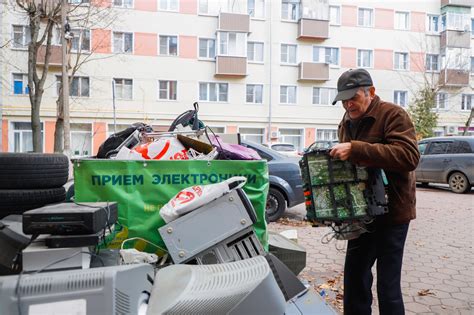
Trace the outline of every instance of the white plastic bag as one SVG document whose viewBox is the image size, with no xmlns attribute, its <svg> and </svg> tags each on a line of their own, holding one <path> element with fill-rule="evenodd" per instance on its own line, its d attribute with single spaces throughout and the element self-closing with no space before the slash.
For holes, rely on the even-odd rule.
<svg viewBox="0 0 474 315">
<path fill-rule="evenodd" d="M 189 158 L 187 154 L 187 151 L 180 141 L 174 137 L 163 137 L 153 142 L 140 145 L 133 149 L 132 152 L 136 152 L 146 159 L 165 160 L 188 160 Z"/>
<path fill-rule="evenodd" d="M 182 190 L 176 195 L 165 205 L 160 210 L 160 214 L 166 223 L 168 223 L 187 213 L 200 207 L 228 193 L 230 190 L 243 187 L 246 182 L 246 178 L 241 176 L 236 176 L 222 182 L 214 184 L 204 185 L 198 185 L 189 187 Z"/>
<path fill-rule="evenodd" d="M 117 154 L 113 159 L 120 160 L 145 160 L 145 158 L 139 153 L 135 151 L 131 150 L 126 147 L 122 147 Z"/>
</svg>

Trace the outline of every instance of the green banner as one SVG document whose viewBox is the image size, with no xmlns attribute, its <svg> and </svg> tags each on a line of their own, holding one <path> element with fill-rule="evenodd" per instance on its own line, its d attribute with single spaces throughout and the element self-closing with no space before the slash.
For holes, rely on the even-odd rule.
<svg viewBox="0 0 474 315">
<path fill-rule="evenodd" d="M 266 161 L 157 161 L 153 160 L 139 161 L 126 161 L 86 159 L 74 161 L 74 170 L 75 201 L 82 202 L 115 201 L 119 206 L 119 223 L 123 227 L 116 235 L 109 247 L 118 249 L 124 240 L 139 237 L 159 246 L 165 247 L 157 229 L 166 224 L 159 214 L 159 209 L 181 190 L 189 186 L 217 183 L 234 176 L 243 176 L 247 177 L 247 182 L 243 188 L 255 209 L 257 216 L 257 222 L 254 226 L 255 231 L 265 249 L 268 249 L 268 237 L 266 228 L 265 213 L 266 200 L 269 186 L 268 181 L 268 170 Z M 126 242 L 140 250 L 155 251 L 152 246 L 146 246 L 146 242 Z M 123 246 L 127 248 L 132 246 Z"/>
</svg>

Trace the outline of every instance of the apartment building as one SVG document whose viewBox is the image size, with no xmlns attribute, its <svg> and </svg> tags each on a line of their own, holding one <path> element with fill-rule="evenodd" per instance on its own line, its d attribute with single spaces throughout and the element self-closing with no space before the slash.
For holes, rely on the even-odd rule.
<svg viewBox="0 0 474 315">
<path fill-rule="evenodd" d="M 73 80 L 70 92 L 72 154 L 80 156 L 95 154 L 99 146 L 111 133 L 137 121 L 149 123 L 157 130 L 166 130 L 176 116 L 192 107 L 193 102 L 199 102 L 199 118 L 217 132 L 240 133 L 243 138 L 263 143 L 271 139 L 293 143 L 301 150 L 316 140 L 336 138 L 338 124 L 344 112 L 341 104 L 331 105 L 336 92 L 337 79 L 344 70 L 357 67 L 366 68 L 372 75 L 377 93 L 381 98 L 407 108 L 425 80 L 438 90 L 433 110 L 439 113 L 437 135 L 461 133 L 474 102 L 474 10 L 472 0 L 374 1 L 316 0 L 83 0 L 77 11 L 98 7 L 114 15 L 113 23 L 99 22 L 87 29 L 73 24 L 72 58 L 80 52 L 91 60 L 80 67 Z M 2 121 L 2 150 L 19 152 L 32 150 L 27 75 L 28 20 L 4 4 L 0 15 L 1 79 L 0 113 Z M 41 109 L 44 152 L 52 152 L 57 100 L 61 69 L 60 46 L 55 46 Z M 81 0 L 71 0 L 71 5 L 80 4 Z"/>
</svg>

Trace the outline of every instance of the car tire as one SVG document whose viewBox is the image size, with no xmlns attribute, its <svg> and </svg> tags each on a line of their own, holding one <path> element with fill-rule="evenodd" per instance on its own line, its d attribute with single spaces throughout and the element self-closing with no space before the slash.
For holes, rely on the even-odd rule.
<svg viewBox="0 0 474 315">
<path fill-rule="evenodd" d="M 452 191 L 460 194 L 465 193 L 470 190 L 471 186 L 467 178 L 463 173 L 459 172 L 454 172 L 449 176 L 448 183 Z"/>
<path fill-rule="evenodd" d="M 284 195 L 278 190 L 274 188 L 270 188 L 269 191 L 266 203 L 265 215 L 267 222 L 274 222 L 278 220 L 284 213 L 286 209 L 286 201 Z"/>
<path fill-rule="evenodd" d="M 66 193 L 64 186 L 59 188 L 43 189 L 21 190 L 0 190 L 0 219 L 8 215 L 15 214 L 22 214 L 24 211 L 41 207 L 48 204 L 65 201 Z"/>
<path fill-rule="evenodd" d="M 66 183 L 69 175 L 69 161 L 67 156 L 62 154 L 25 153 L 0 153 L 0 189 L 47 189 L 60 187 Z"/>
</svg>

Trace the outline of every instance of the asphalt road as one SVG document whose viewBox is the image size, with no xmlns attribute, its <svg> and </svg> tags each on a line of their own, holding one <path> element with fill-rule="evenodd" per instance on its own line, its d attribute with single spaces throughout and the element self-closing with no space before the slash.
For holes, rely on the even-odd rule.
<svg viewBox="0 0 474 315">
<path fill-rule="evenodd" d="M 474 189 L 469 193 L 460 195 L 450 192 L 446 185 L 437 185 L 426 188 L 417 187 L 417 218 L 411 222 L 406 244 L 402 272 L 402 288 L 407 314 L 474 314 L 474 233 Z M 346 242 L 333 240 L 326 244 L 325 240 L 331 231 L 327 228 L 314 228 L 302 221 L 305 215 L 305 210 L 303 204 L 288 210 L 285 216 L 279 222 L 269 224 L 269 230 L 278 231 L 296 229 L 298 233 L 298 243 L 307 249 L 307 265 L 300 275 L 302 279 L 309 281 L 337 310 L 342 311 L 343 284 L 343 270 Z M 374 279 L 373 291 L 374 295 L 373 314 L 378 314 L 375 286 L 376 279 Z"/>
</svg>

